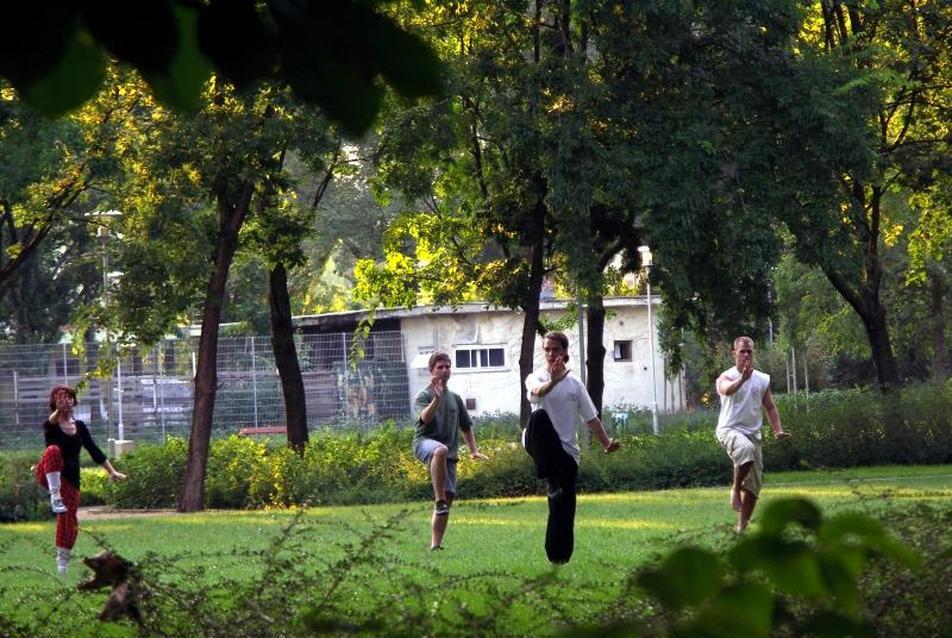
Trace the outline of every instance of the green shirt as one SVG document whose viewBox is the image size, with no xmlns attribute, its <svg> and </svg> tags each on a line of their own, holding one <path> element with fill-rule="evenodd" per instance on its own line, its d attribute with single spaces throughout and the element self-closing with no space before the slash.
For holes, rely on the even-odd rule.
<svg viewBox="0 0 952 638">
<path fill-rule="evenodd" d="M 447 446 L 449 451 L 448 460 L 458 460 L 459 430 L 467 431 L 472 428 L 472 422 L 461 397 L 448 389 L 444 389 L 443 397 L 431 422 L 427 425 L 418 417 L 416 425 L 416 431 L 413 443 L 414 448 L 424 438 L 433 439 Z M 428 385 L 419 391 L 414 402 L 415 410 L 418 415 L 430 404 L 433 398 L 432 386 Z"/>
</svg>

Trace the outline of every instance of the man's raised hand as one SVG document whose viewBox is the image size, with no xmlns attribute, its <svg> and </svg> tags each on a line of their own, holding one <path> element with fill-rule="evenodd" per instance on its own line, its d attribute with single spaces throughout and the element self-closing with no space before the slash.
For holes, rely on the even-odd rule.
<svg viewBox="0 0 952 638">
<path fill-rule="evenodd" d="M 552 365 L 550 372 L 551 380 L 555 383 L 559 382 L 569 375 L 570 370 L 566 368 L 563 362 L 559 361 Z"/>
<path fill-rule="evenodd" d="M 754 370 L 751 362 L 748 362 L 746 366 L 742 372 L 742 377 L 745 382 L 750 379 Z"/>
<path fill-rule="evenodd" d="M 445 390 L 446 384 L 445 380 L 438 376 L 431 376 L 431 386 L 434 394 L 437 398 L 442 399 Z"/>
</svg>

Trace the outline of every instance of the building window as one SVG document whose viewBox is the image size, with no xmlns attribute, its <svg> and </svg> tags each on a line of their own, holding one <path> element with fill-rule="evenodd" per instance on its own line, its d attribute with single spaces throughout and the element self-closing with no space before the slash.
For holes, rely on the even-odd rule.
<svg viewBox="0 0 952 638">
<path fill-rule="evenodd" d="M 455 367 L 458 369 L 500 369 L 505 368 L 505 351 L 503 347 L 466 346 L 455 348 Z"/>
<path fill-rule="evenodd" d="M 625 341 L 614 341 L 613 358 L 616 361 L 632 361 L 632 341 L 627 340 Z"/>
</svg>

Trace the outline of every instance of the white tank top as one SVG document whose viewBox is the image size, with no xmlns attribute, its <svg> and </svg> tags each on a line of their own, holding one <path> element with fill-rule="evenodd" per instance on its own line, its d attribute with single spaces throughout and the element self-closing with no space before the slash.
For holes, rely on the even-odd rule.
<svg viewBox="0 0 952 638">
<path fill-rule="evenodd" d="M 728 396 L 720 395 L 721 407 L 716 430 L 719 432 L 725 430 L 738 430 L 749 436 L 759 437 L 763 422 L 763 398 L 770 384 L 770 376 L 762 372 L 755 370 L 750 378 L 734 393 Z M 732 383 L 741 377 L 741 373 L 735 366 L 723 373 Z"/>
</svg>

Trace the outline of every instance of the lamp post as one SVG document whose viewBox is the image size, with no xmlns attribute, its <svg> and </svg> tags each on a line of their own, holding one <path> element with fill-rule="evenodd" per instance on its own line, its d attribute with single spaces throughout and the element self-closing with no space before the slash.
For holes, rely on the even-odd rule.
<svg viewBox="0 0 952 638">
<path fill-rule="evenodd" d="M 652 304 L 650 280 L 650 272 L 652 265 L 652 254 L 649 246 L 641 246 L 637 249 L 641 256 L 641 264 L 646 273 L 647 295 L 648 323 L 652 380 L 652 428 L 655 435 L 660 433 L 658 418 L 656 370 L 654 338 L 654 327 L 652 319 Z"/>
<path fill-rule="evenodd" d="M 102 279 L 101 304 L 105 310 L 107 304 L 108 276 L 108 259 L 107 254 L 108 232 L 101 218 L 109 215 L 114 211 L 96 211 L 95 215 L 100 217 L 96 231 L 100 246 L 102 261 Z M 115 456 L 114 444 L 116 435 L 121 438 L 122 434 L 114 435 L 112 422 L 113 410 L 113 395 L 112 391 L 113 379 L 112 371 L 110 370 L 108 382 L 108 393 L 106 397 L 106 406 L 107 434 L 111 448 L 109 452 L 110 456 Z M 110 345 L 110 336 L 107 328 L 104 332 L 104 339 L 108 349 Z M 111 353 L 111 348 L 107 352 Z M 101 378 L 100 387 L 102 382 Z"/>
<path fill-rule="evenodd" d="M 104 219 L 109 218 L 116 218 L 122 215 L 121 211 L 115 210 L 97 211 L 91 214 L 99 218 L 97 229 L 97 236 L 100 242 L 102 258 L 102 302 L 103 306 L 107 305 L 110 274 L 108 268 L 108 254 L 109 230 Z M 118 416 L 116 438 L 111 440 L 113 449 L 112 456 L 117 457 L 121 455 L 123 447 L 126 443 L 124 435 L 123 408 L 123 394 L 121 360 L 116 354 L 116 371 Z M 109 385 L 108 404 L 109 413 L 111 417 L 113 405 L 111 388 L 112 384 L 112 376 L 110 375 Z M 110 335 L 107 328 L 104 335 L 107 344 L 111 344 Z M 108 430 L 112 430 L 111 418 Z"/>
</svg>

